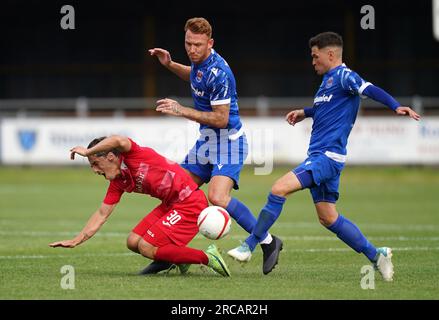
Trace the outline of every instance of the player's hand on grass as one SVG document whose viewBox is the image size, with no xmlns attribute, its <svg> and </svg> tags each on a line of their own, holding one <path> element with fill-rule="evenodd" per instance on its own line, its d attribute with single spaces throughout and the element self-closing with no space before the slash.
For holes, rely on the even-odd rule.
<svg viewBox="0 0 439 320">
<path fill-rule="evenodd" d="M 171 99 L 165 98 L 167 99 L 162 99 L 157 101 L 157 104 L 156 111 L 176 116 L 182 116 L 183 109 L 184 107 L 180 105 L 177 101 Z"/>
<path fill-rule="evenodd" d="M 74 160 L 75 156 L 75 154 L 78 154 L 85 157 L 86 155 L 87 157 L 86 151 L 87 153 L 87 148 L 80 146 L 76 146 L 70 150 L 71 154 L 70 155 L 71 160 Z"/>
<path fill-rule="evenodd" d="M 172 61 L 170 53 L 166 50 L 159 48 L 154 48 L 148 50 L 151 56 L 156 56 L 161 64 L 165 66 L 168 66 L 171 62 Z"/>
<path fill-rule="evenodd" d="M 61 241 L 55 242 L 49 244 L 50 247 L 57 247 L 70 248 L 74 248 L 77 244 L 78 243 L 74 240 L 65 240 Z"/>
<path fill-rule="evenodd" d="M 403 106 L 399 106 L 395 111 L 397 115 L 409 116 L 411 118 L 417 121 L 421 118 L 419 114 L 418 114 L 409 107 Z"/>
<path fill-rule="evenodd" d="M 285 119 L 289 124 L 294 126 L 297 123 L 305 119 L 305 113 L 303 109 L 298 109 L 300 110 L 294 110 L 290 112 L 286 115 Z"/>
</svg>

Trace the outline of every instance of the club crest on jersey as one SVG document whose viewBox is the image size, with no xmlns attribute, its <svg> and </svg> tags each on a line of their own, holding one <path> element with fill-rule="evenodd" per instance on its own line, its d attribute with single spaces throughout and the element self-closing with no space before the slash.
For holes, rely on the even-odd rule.
<svg viewBox="0 0 439 320">
<path fill-rule="evenodd" d="M 203 72 L 199 70 L 198 69 L 196 76 L 196 80 L 197 82 L 201 82 L 203 76 Z"/>
<path fill-rule="evenodd" d="M 333 77 L 330 77 L 326 82 L 325 88 L 328 89 L 333 85 L 333 79 L 334 81 Z"/>
</svg>

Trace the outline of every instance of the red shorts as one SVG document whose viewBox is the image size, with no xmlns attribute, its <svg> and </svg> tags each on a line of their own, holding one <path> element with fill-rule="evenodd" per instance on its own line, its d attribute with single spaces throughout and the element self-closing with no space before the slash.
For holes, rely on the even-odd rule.
<svg viewBox="0 0 439 320">
<path fill-rule="evenodd" d="M 138 224 L 132 231 L 143 238 L 147 242 L 156 247 L 161 247 L 168 244 L 174 244 L 178 246 L 186 246 L 195 236 L 198 232 L 197 220 L 200 212 L 208 206 L 208 202 L 204 193 L 200 190 L 196 190 L 186 199 L 182 202 L 174 204 L 170 207 L 162 203 L 141 220 Z"/>
</svg>

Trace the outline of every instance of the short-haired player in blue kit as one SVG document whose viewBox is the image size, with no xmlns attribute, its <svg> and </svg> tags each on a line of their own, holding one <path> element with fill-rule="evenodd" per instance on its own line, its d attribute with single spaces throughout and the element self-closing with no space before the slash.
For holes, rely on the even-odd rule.
<svg viewBox="0 0 439 320">
<path fill-rule="evenodd" d="M 418 121 L 421 117 L 409 107 L 401 106 L 396 100 L 383 90 L 365 81 L 356 73 L 349 69 L 342 62 L 342 54 L 343 42 L 341 36 L 332 32 L 324 32 L 310 39 L 309 43 L 312 57 L 312 63 L 317 74 L 323 75 L 323 80 L 315 96 L 314 106 L 289 112 L 286 117 L 289 124 L 294 125 L 308 117 L 314 118 L 308 152 L 308 158 L 297 167 L 275 182 L 268 197 L 268 201 L 261 211 L 251 236 L 237 248 L 231 250 L 227 253 L 238 261 L 249 261 L 258 237 L 266 233 L 280 215 L 286 196 L 303 189 L 310 189 L 320 223 L 358 253 L 363 253 L 381 273 L 385 281 L 391 281 L 393 277 L 392 250 L 386 247 L 377 248 L 369 242 L 356 225 L 345 217 L 337 212 L 336 205 L 339 195 L 338 191 L 340 175 L 346 160 L 346 148 L 348 137 L 355 122 L 360 103 L 360 96 L 365 96 L 382 103 L 391 109 L 398 115 L 405 115 Z M 270 273 L 277 263 L 282 244 L 280 239 L 274 237 L 271 244 L 273 255 L 264 258 L 263 265 L 263 274 Z"/>
<path fill-rule="evenodd" d="M 240 120 L 235 78 L 229 65 L 213 48 L 212 28 L 209 22 L 203 18 L 190 18 L 185 25 L 185 50 L 192 65 L 184 65 L 173 61 L 169 52 L 160 48 L 149 49 L 150 54 L 157 57 L 160 63 L 183 80 L 190 82 L 191 91 L 194 103 L 194 108 L 183 106 L 173 99 L 163 99 L 158 101 L 156 110 L 166 114 L 185 118 L 200 123 L 200 136 L 181 165 L 199 186 L 208 183 L 208 198 L 211 204 L 225 208 L 239 225 L 250 234 L 256 223 L 256 219 L 247 206 L 237 199 L 231 196 L 232 189 L 238 189 L 240 173 L 243 167 L 248 151 L 247 140 Z M 272 241 L 272 236 L 268 233 L 258 238 L 265 255 L 272 255 L 271 248 L 267 243 Z M 154 273 L 170 266 L 155 262 L 143 272 L 147 274 Z"/>
</svg>

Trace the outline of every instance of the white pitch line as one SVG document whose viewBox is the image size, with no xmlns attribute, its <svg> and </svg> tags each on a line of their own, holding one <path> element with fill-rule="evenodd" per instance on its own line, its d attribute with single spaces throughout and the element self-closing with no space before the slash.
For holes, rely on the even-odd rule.
<svg viewBox="0 0 439 320">
<path fill-rule="evenodd" d="M 16 255 L 0 256 L 0 260 L 14 260 L 37 259 L 70 258 L 95 257 L 100 257 L 133 256 L 138 255 L 134 253 L 127 252 L 125 253 L 114 253 L 92 254 L 83 254 L 61 255 Z M 284 249 L 282 253 L 293 252 L 313 253 L 324 252 L 342 252 L 353 251 L 349 248 L 311 248 L 309 249 Z M 395 252 L 402 251 L 439 251 L 439 247 L 395 247 L 391 249 Z"/>
<path fill-rule="evenodd" d="M 45 236 L 54 237 L 75 237 L 79 232 L 61 232 L 39 231 L 12 231 L 0 230 L 0 236 L 13 236 L 36 237 L 41 237 Z M 371 241 L 439 241 L 439 236 L 423 237 L 395 236 L 372 236 L 367 238 Z M 296 241 L 341 241 L 335 236 L 313 236 L 309 235 L 299 236 L 282 236 L 280 233 L 279 237 L 283 240 Z M 126 238 L 130 232 L 100 232 L 93 237 L 121 237 Z M 228 238 L 236 240 L 244 240 L 246 236 L 244 235 L 229 235 Z M 201 235 L 197 235 L 197 239 L 202 237 Z"/>
<path fill-rule="evenodd" d="M 384 230 L 391 231 L 389 230 L 403 231 L 401 230 L 422 231 L 435 231 L 439 230 L 439 225 L 429 224 L 412 224 L 408 225 L 392 224 L 356 223 L 361 229 Z M 322 228 L 320 224 L 316 221 L 317 222 L 276 222 L 273 227 L 282 228 L 314 228 L 319 229 L 317 228 Z"/>
<path fill-rule="evenodd" d="M 397 236 L 393 236 L 383 237 L 379 236 L 375 237 L 367 237 L 368 240 L 375 241 L 439 241 L 439 236 L 427 237 L 417 237 Z M 288 236 L 276 235 L 283 240 L 296 241 L 341 241 L 335 236 L 307 236 L 309 235 L 301 236 Z M 231 239 L 239 239 L 243 240 L 245 236 L 244 237 L 240 236 L 234 236 L 230 236 Z"/>
<path fill-rule="evenodd" d="M 0 260 L 17 259 L 37 259 L 58 258 L 67 258 L 88 257 L 102 257 L 123 256 L 133 256 L 138 254 L 127 252 L 124 253 L 114 253 L 92 254 L 83 254 L 61 255 L 18 255 L 0 256 Z"/>
<path fill-rule="evenodd" d="M 362 223 L 360 222 L 356 224 L 362 229 L 365 229 L 385 231 L 402 231 L 406 230 L 413 231 L 439 231 L 439 225 L 435 224 L 417 224 L 403 225 L 399 224 L 371 223 Z M 289 229 L 319 229 L 323 228 L 317 221 L 313 222 L 285 222 L 279 221 L 274 224 L 273 228 L 277 228 L 282 229 L 286 228 Z M 74 225 L 82 224 L 77 220 L 71 219 L 53 219 L 50 223 L 53 225 L 58 225 L 62 226 L 75 224 Z M 22 223 L 23 219 L 9 219 L 0 219 L 0 225 L 4 228 L 8 228 L 12 225 L 13 226 Z M 234 220 L 233 222 L 235 227 L 239 228 Z M 134 221 L 133 226 L 137 223 Z"/>
<path fill-rule="evenodd" d="M 0 230 L 0 236 L 4 235 L 5 236 L 17 236 L 34 237 L 51 236 L 49 237 L 56 236 L 61 236 L 72 237 L 76 236 L 79 232 L 80 231 L 74 232 L 65 232 L 53 231 L 55 232 L 47 231 L 12 231 Z M 94 237 L 127 237 L 129 233 L 129 232 L 124 233 L 120 232 L 101 232 L 96 234 Z"/>
<path fill-rule="evenodd" d="M 311 248 L 309 249 L 292 249 L 282 250 L 282 252 L 305 252 L 309 253 L 318 252 L 340 252 L 353 251 L 352 249 L 348 248 Z M 438 251 L 439 247 L 392 247 L 392 251 Z"/>
</svg>

